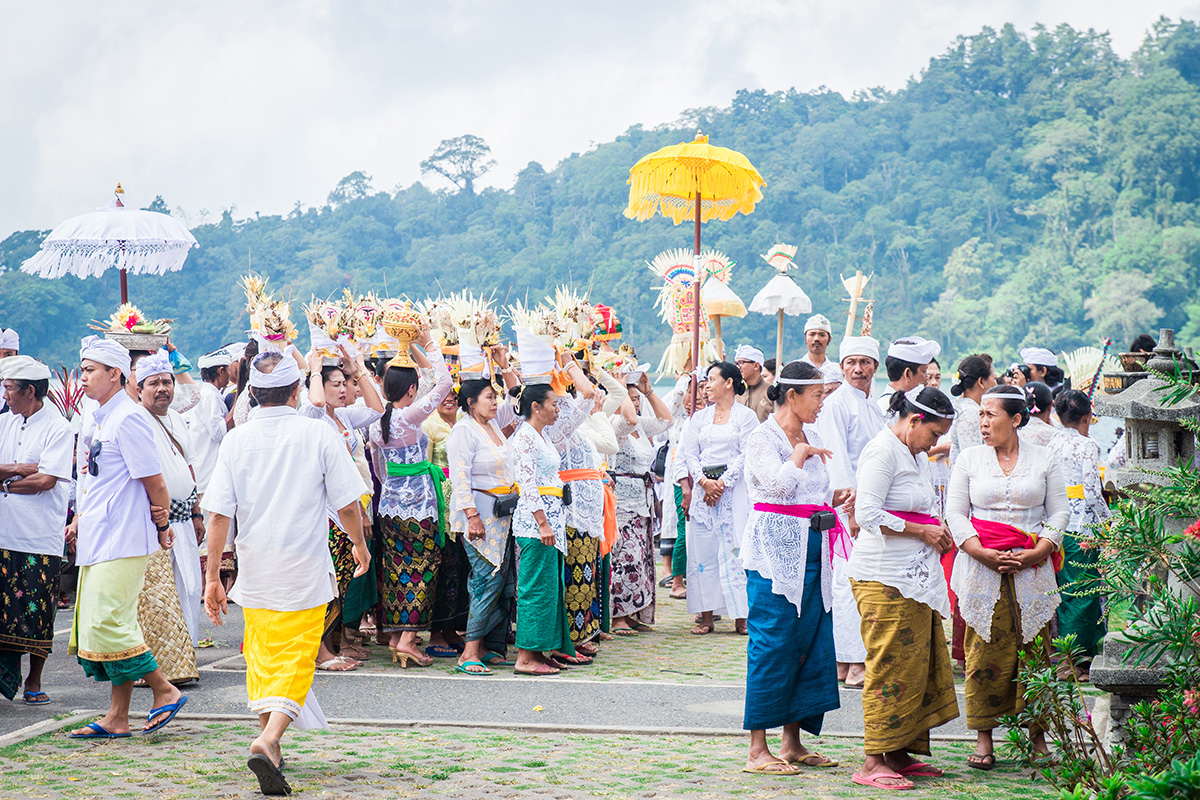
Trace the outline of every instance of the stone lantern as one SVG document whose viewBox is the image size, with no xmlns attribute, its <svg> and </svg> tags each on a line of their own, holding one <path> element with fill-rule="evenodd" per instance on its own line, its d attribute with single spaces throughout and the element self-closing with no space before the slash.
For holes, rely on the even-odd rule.
<svg viewBox="0 0 1200 800">
<path fill-rule="evenodd" d="M 1153 473 L 1196 459 L 1196 437 L 1181 425 L 1181 420 L 1200 418 L 1200 395 L 1170 407 L 1162 404 L 1164 382 L 1147 371 L 1134 371 L 1120 373 L 1105 373 L 1105 390 L 1117 392 L 1095 396 L 1094 411 L 1097 415 L 1124 418 L 1126 463 L 1123 467 L 1106 469 L 1104 481 L 1106 490 L 1119 492 L 1141 484 L 1165 484 L 1165 479 Z M 1110 714 L 1105 736 L 1107 746 L 1125 741 L 1124 728 L 1132 706 L 1143 700 L 1154 698 L 1163 686 L 1164 671 L 1154 664 L 1135 667 L 1125 664 L 1124 656 L 1132 647 L 1121 632 L 1111 632 L 1104 638 L 1100 653 L 1093 661 L 1090 671 L 1092 685 L 1110 692 Z M 1180 366 L 1190 370 L 1194 381 L 1200 374 L 1175 345 L 1173 329 L 1161 329 L 1158 344 L 1145 368 L 1169 374 Z M 1163 521 L 1168 532 L 1180 533 L 1187 524 L 1186 520 L 1168 519 Z"/>
</svg>

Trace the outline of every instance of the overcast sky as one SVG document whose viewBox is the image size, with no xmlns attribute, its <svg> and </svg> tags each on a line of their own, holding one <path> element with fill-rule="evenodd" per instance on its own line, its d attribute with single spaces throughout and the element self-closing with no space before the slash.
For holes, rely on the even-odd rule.
<svg viewBox="0 0 1200 800">
<path fill-rule="evenodd" d="M 530 160 L 551 168 L 564 157 L 614 137 L 632 125 L 668 122 L 686 108 L 727 104 L 738 88 L 809 90 L 824 85 L 845 93 L 871 86 L 900 87 L 958 35 L 1010 22 L 1027 31 L 1037 22 L 1108 31 L 1119 54 L 1132 52 L 1157 16 L 1198 18 L 1200 0 L 753 0 L 606 0 L 602 2 L 424 2 L 324 0 L 149 2 L 37 2 L 0 0 L 0 238 L 19 229 L 44 229 L 107 202 L 118 179 L 139 206 L 159 194 L 197 223 L 202 208 L 214 215 L 233 205 L 237 217 L 288 212 L 295 202 L 319 206 L 339 179 L 357 169 L 370 173 L 378 190 L 420 180 L 418 164 L 443 139 L 471 132 L 487 140 L 499 164 L 484 182 L 507 187 Z"/>
</svg>

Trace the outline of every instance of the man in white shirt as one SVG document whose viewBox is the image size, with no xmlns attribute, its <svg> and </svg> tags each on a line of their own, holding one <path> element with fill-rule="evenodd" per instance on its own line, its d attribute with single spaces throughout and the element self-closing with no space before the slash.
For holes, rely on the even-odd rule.
<svg viewBox="0 0 1200 800">
<path fill-rule="evenodd" d="M 87 396 L 97 403 L 90 446 L 80 470 L 77 516 L 71 525 L 77 530 L 76 563 L 79 568 L 77 600 L 69 653 L 75 654 L 88 677 L 113 683 L 110 710 L 101 719 L 71 733 L 72 738 L 124 738 L 129 736 L 129 711 L 134 680 L 142 679 L 153 689 L 153 705 L 142 733 L 157 731 L 171 721 L 188 699 L 162 675 L 138 625 L 137 604 L 149 557 L 160 548 L 171 548 L 173 535 L 167 522 L 169 499 L 148 419 L 123 389 L 131 368 L 129 352 L 118 343 L 90 335 L 81 341 L 81 382 Z"/>
<path fill-rule="evenodd" d="M 162 610 L 174 618 L 180 617 L 192 646 L 199 640 L 200 606 L 203 580 L 199 564 L 199 543 L 205 535 L 193 471 L 190 464 L 191 442 L 188 429 L 181 415 L 170 408 L 175 396 L 175 379 L 167 350 L 142 358 L 136 365 L 141 404 L 149 415 L 162 470 L 170 498 L 169 521 L 174 533 L 175 543 L 169 554 L 174 593 L 177 598 L 177 608 L 168 607 Z M 169 680 L 176 681 L 175 677 L 167 666 L 161 664 Z"/>
<path fill-rule="evenodd" d="M 248 706 L 258 714 L 262 733 L 251 742 L 248 766 L 255 774 L 264 795 L 291 793 L 279 767 L 282 757 L 280 739 L 294 719 L 302 727 L 322 727 L 325 721 L 311 689 L 327 604 L 338 592 L 330 550 L 327 505 L 338 510 L 339 524 L 352 541 L 356 577 L 366 572 L 370 559 L 363 536 L 358 497 L 368 490 L 337 434 L 326 422 L 297 415 L 302 375 L 295 358 L 265 352 L 250 365 L 249 385 L 259 405 L 254 417 L 225 436 L 202 507 L 210 514 L 204 598 L 206 610 L 213 623 L 221 625 L 227 599 L 219 578 L 219 562 L 232 520 L 236 515 L 239 576 L 229 596 L 243 609 Z"/>
<path fill-rule="evenodd" d="M 198 496 L 203 500 L 216 460 L 219 446 L 230 426 L 222 392 L 230 383 L 230 366 L 233 360 L 231 353 L 225 348 L 200 356 L 197 363 L 201 371 L 202 381 L 198 403 L 184 417 L 192 434 L 194 451 L 193 462 L 196 478 Z"/>
<path fill-rule="evenodd" d="M 837 364 L 827 358 L 826 353 L 832 337 L 832 328 L 829 319 L 821 314 L 815 314 L 806 321 L 804 332 L 805 342 L 807 351 L 801 359 L 821 370 L 828 383 L 841 382 L 841 373 Z M 782 369 L 784 365 L 777 365 L 777 369 Z"/>
<path fill-rule="evenodd" d="M 735 401 L 750 408 L 754 412 L 761 424 L 774 410 L 774 404 L 766 397 L 769 386 L 763 377 L 764 353 L 757 348 L 747 345 L 739 345 L 736 350 L 734 363 L 741 373 L 746 386 L 746 392 L 736 397 Z"/>
<path fill-rule="evenodd" d="M 825 447 L 834 453 L 827 463 L 832 489 L 856 488 L 856 472 L 861 452 L 886 423 L 883 413 L 869 397 L 879 362 L 879 342 L 870 336 L 850 336 L 843 339 L 839 347 L 840 367 L 845 381 L 827 397 L 816 422 L 817 430 Z M 839 668 L 839 679 L 844 679 L 847 688 L 862 688 L 865 677 L 865 651 L 860 632 L 861 621 L 846 573 L 847 558 L 835 548 L 833 563 L 833 611 L 835 647 Z"/>
<path fill-rule="evenodd" d="M 912 336 L 896 340 L 889 345 L 885 366 L 890 383 L 877 399 L 877 405 L 888 417 L 888 406 L 894 393 L 898 391 L 906 393 L 917 387 L 925 384 L 927 367 L 940 352 L 940 344 L 920 337 Z"/>
<path fill-rule="evenodd" d="M 30 669 L 24 683 L 24 703 L 35 706 L 51 702 L 41 687 L 42 671 L 52 645 L 59 572 L 64 548 L 64 528 L 72 469 L 73 436 L 69 425 L 46 399 L 51 373 L 47 366 L 27 356 L 14 355 L 0 360 L 0 382 L 11 413 L 0 415 L 0 593 L 7 601 L 0 606 L 0 693 L 12 700 L 20 684 L 21 655 L 30 654 Z M 21 602 L 7 602 L 8 598 L 19 598 Z"/>
</svg>

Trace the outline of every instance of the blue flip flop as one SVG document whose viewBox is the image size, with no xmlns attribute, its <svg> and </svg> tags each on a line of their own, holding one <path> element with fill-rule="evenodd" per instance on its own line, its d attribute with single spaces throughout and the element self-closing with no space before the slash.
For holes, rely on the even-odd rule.
<svg viewBox="0 0 1200 800">
<path fill-rule="evenodd" d="M 25 691 L 23 697 L 25 704 L 32 705 L 42 705 L 49 704 L 51 701 L 50 697 L 44 692 L 33 692 Z"/>
<path fill-rule="evenodd" d="M 176 703 L 168 704 L 150 711 L 147 717 L 147 721 L 151 720 L 156 716 L 164 712 L 169 712 L 168 716 L 148 729 L 143 730 L 143 736 L 156 732 L 173 720 L 186 703 L 188 699 L 188 695 L 183 695 Z"/>
<path fill-rule="evenodd" d="M 492 651 L 487 653 L 484 657 L 485 665 L 489 667 L 494 667 L 515 666 L 515 662 L 507 660 L 506 655 Z M 494 659 L 499 659 L 498 661 Z"/>
<path fill-rule="evenodd" d="M 97 723 L 93 722 L 84 727 L 93 730 L 95 733 L 85 734 L 69 734 L 67 738 L 76 739 L 114 739 L 131 737 L 131 733 L 111 733 Z"/>
</svg>

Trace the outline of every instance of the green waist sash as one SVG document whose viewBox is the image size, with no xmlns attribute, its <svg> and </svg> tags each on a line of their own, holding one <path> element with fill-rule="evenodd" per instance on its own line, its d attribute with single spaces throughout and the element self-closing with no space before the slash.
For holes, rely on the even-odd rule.
<svg viewBox="0 0 1200 800">
<path fill-rule="evenodd" d="M 429 475 L 436 494 L 438 514 L 436 543 L 440 547 L 445 545 L 445 530 L 447 511 L 442 485 L 445 475 L 444 470 L 427 460 L 422 462 L 406 463 L 386 462 L 386 470 L 388 477 L 413 477 L 423 475 Z"/>
</svg>

